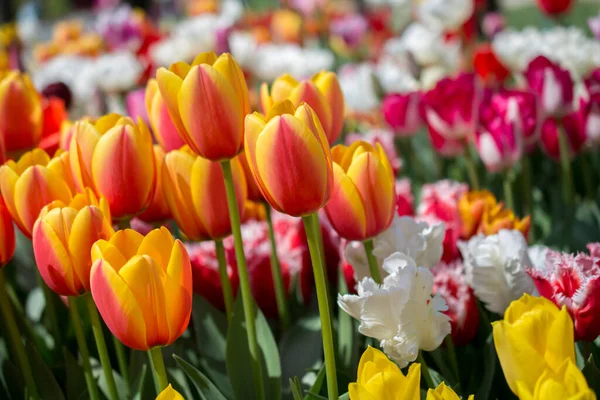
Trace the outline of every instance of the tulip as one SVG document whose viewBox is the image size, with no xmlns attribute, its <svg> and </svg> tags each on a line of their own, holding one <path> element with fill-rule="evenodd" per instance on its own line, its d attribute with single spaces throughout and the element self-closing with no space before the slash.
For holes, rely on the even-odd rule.
<svg viewBox="0 0 600 400">
<path fill-rule="evenodd" d="M 42 131 L 43 123 L 41 99 L 34 87 L 28 76 L 17 71 L 12 71 L 2 78 L 0 76 L 0 136 L 4 140 L 7 152 L 22 152 L 36 147 L 42 138 Z"/>
<path fill-rule="evenodd" d="M 181 241 L 175 240 L 165 227 L 151 231 L 146 237 L 130 229 L 118 231 L 108 240 L 100 240 L 93 245 L 91 253 L 93 262 L 90 279 L 92 296 L 107 326 L 116 337 L 127 346 L 139 350 L 148 350 L 157 346 L 166 346 L 172 344 L 186 329 L 191 315 L 192 297 L 192 279 L 190 262 L 187 251 Z"/>
<path fill-rule="evenodd" d="M 16 244 L 15 234 L 12 219 L 3 199 L 0 195 L 0 233 L 1 237 L 0 244 L 0 268 L 4 267 L 9 262 L 13 255 L 15 250 Z M 4 290 L 1 287 L 0 290 Z"/>
<path fill-rule="evenodd" d="M 566 359 L 575 362 L 574 335 L 573 323 L 565 307 L 559 310 L 550 300 L 524 294 L 520 299 L 512 302 L 505 312 L 504 320 L 492 322 L 494 343 L 505 378 L 511 390 L 516 394 L 526 388 L 532 393 L 539 378 L 546 369 L 557 372 Z"/>
<path fill-rule="evenodd" d="M 596 68 L 584 79 L 584 83 L 588 92 L 590 96 L 600 93 L 600 68 Z"/>
<path fill-rule="evenodd" d="M 529 89 L 535 93 L 539 98 L 542 111 L 545 115 L 559 118 L 565 115 L 571 111 L 574 94 L 574 84 L 570 72 L 543 56 L 538 56 L 529 63 L 524 74 Z"/>
<path fill-rule="evenodd" d="M 510 74 L 510 72 L 500 61 L 494 52 L 490 43 L 481 43 L 475 50 L 473 61 L 474 68 L 478 76 L 488 85 L 495 86 L 503 83 Z"/>
<path fill-rule="evenodd" d="M 394 176 L 388 159 L 381 145 L 373 146 L 362 140 L 349 146 L 338 145 L 332 149 L 334 184 L 331 199 L 325 208 L 328 217 L 334 228 L 340 236 L 346 239 L 364 241 L 379 234 L 390 226 L 394 215 L 395 207 L 395 187 Z"/>
<path fill-rule="evenodd" d="M 154 196 L 156 184 L 156 173 L 155 158 L 153 154 L 151 134 L 143 121 L 139 118 L 137 125 L 132 119 L 114 114 L 110 114 L 100 119 L 93 124 L 86 121 L 80 121 L 76 123 L 70 146 L 70 156 L 71 168 L 76 186 L 80 192 L 86 187 L 93 187 L 97 194 L 102 194 L 107 200 L 114 218 L 130 218 L 144 211 L 150 204 Z"/>
<path fill-rule="evenodd" d="M 192 154 L 188 147 L 183 149 L 171 152 L 166 155 L 162 171 L 165 196 L 173 217 L 184 234 L 191 240 L 200 240 L 208 238 L 219 240 L 231 234 L 232 230 L 230 221 L 223 176 L 219 163 L 210 161 Z M 247 195 L 247 191 L 243 168 L 237 158 L 232 160 L 232 167 L 238 208 L 242 211 Z"/>
<path fill-rule="evenodd" d="M 132 119 L 137 120 L 138 117 L 142 119 L 146 124 L 150 124 L 149 115 L 147 111 L 145 94 L 146 90 L 143 88 L 140 89 L 132 90 L 125 97 L 125 102 L 127 113 Z"/>
<path fill-rule="evenodd" d="M 600 268 L 596 263 L 596 258 L 583 254 L 573 255 L 548 250 L 543 266 L 530 269 L 529 273 L 533 278 L 540 295 L 552 301 L 559 307 L 565 306 L 574 321 L 576 340 L 592 341 L 600 335 L 600 318 L 596 301 L 600 294 Z"/>
<path fill-rule="evenodd" d="M 503 203 L 499 203 L 495 206 L 486 208 L 483 212 L 479 228 L 479 232 L 485 235 L 492 235 L 497 233 L 503 229 L 512 229 L 520 231 L 527 239 L 531 221 L 529 216 L 519 219 L 517 218 L 512 210 L 505 208 Z"/>
<path fill-rule="evenodd" d="M 511 169 L 521 158 L 523 150 L 523 138 L 517 133 L 514 125 L 506 123 L 499 118 L 494 118 L 490 123 L 484 126 L 480 126 L 477 131 L 475 143 L 481 159 L 488 171 L 492 173 Z"/>
<path fill-rule="evenodd" d="M 178 131 L 176 126 L 171 118 L 170 114 L 158 88 L 158 82 L 154 79 L 150 79 L 147 84 L 145 94 L 145 100 L 147 113 L 153 134 L 156 140 L 167 152 L 181 148 L 185 143 Z"/>
<path fill-rule="evenodd" d="M 65 180 L 65 172 L 62 164 L 59 159 L 51 160 L 47 153 L 40 149 L 35 149 L 26 153 L 16 162 L 10 160 L 0 168 L 0 191 L 12 218 L 19 228 L 27 237 L 31 237 L 33 226 L 42 208 L 56 199 L 66 204 L 72 200 L 72 192 Z"/>
<path fill-rule="evenodd" d="M 95 205 L 83 205 L 84 201 L 76 198 L 70 206 L 60 206 L 52 205 L 44 207 L 33 229 L 33 245 L 35 260 L 41 275 L 46 283 L 53 291 L 62 296 L 77 296 L 90 289 L 90 272 L 92 264 L 90 253 L 93 244 L 100 239 L 109 239 L 114 232 L 111 226 L 110 215 L 105 216 L 100 208 Z"/>
<path fill-rule="evenodd" d="M 273 83 L 270 94 L 266 82 L 261 87 L 261 103 L 264 114 L 268 114 L 272 107 L 277 103 L 284 100 L 290 100 L 295 107 L 299 107 L 304 102 L 312 108 L 320 121 L 328 141 L 331 144 L 335 142 L 339 136 L 343 127 L 344 105 L 343 95 L 339 83 L 335 74 L 324 71 L 314 76 L 312 80 L 306 80 L 299 82 L 289 75 L 283 75 L 276 79 Z"/>
<path fill-rule="evenodd" d="M 391 131 L 386 129 L 372 129 L 363 133 L 353 133 L 345 136 L 345 144 L 349 146 L 358 141 L 365 141 L 374 146 L 378 144 L 381 145 L 391 165 L 394 175 L 398 174 L 404 166 L 408 163 L 414 162 L 416 160 L 402 160 L 396 149 L 395 137 Z M 410 165 L 414 168 L 418 166 Z"/>
<path fill-rule="evenodd" d="M 184 400 L 184 397 L 178 392 L 169 384 L 167 388 L 162 391 L 156 398 L 156 400 Z"/>
<path fill-rule="evenodd" d="M 240 164 L 243 168 L 246 181 L 248 189 L 248 200 L 255 202 L 261 202 L 265 200 L 256 181 L 255 180 L 247 160 L 245 153 L 241 153 L 239 157 Z"/>
<path fill-rule="evenodd" d="M 579 153 L 586 141 L 586 131 L 582 129 L 582 122 L 576 114 L 568 114 L 561 122 L 554 118 L 549 118 L 544 121 L 542 125 L 540 143 L 542 148 L 547 155 L 555 161 L 561 161 L 560 130 L 562 130 L 566 139 L 567 157 L 572 158 Z"/>
<path fill-rule="evenodd" d="M 328 202 L 333 188 L 333 177 L 331 157 L 328 143 L 317 116 L 307 103 L 296 109 L 290 101 L 286 100 L 273 106 L 270 113 L 265 117 L 257 113 L 247 116 L 246 126 L 245 150 L 248 163 L 258 185 L 265 198 L 275 210 L 294 216 L 307 215 L 316 212 Z"/>
<path fill-rule="evenodd" d="M 421 95 L 418 91 L 402 94 L 391 94 L 385 97 L 382 104 L 382 110 L 385 120 L 394 130 L 397 135 L 403 137 L 411 136 L 417 133 L 422 124 L 422 118 L 420 113 L 419 106 L 421 99 Z"/>
<path fill-rule="evenodd" d="M 505 90 L 492 95 L 489 106 L 491 114 L 495 117 L 500 119 L 503 123 L 511 126 L 515 137 L 519 139 L 524 145 L 527 152 L 531 152 L 539 139 L 539 128 L 538 107 L 536 95 L 530 92 L 514 90 Z"/>
<path fill-rule="evenodd" d="M 62 99 L 53 97 L 43 99 L 43 120 L 42 139 L 39 143 L 39 147 L 45 150 L 49 154 L 54 155 L 59 148 L 61 129 L 62 125 L 68 116 Z"/>
<path fill-rule="evenodd" d="M 414 197 L 412 191 L 410 180 L 407 178 L 396 181 L 395 187 L 396 197 L 396 209 L 398 216 L 410 216 L 414 215 Z"/>
<path fill-rule="evenodd" d="M 556 372 L 548 369 L 544 371 L 537 381 L 533 390 L 523 383 L 517 380 L 517 394 L 520 400 L 550 400 L 554 399 L 577 400 L 596 400 L 596 394 L 589 387 L 585 377 L 576 364 L 569 359 L 566 359 Z"/>
<path fill-rule="evenodd" d="M 368 347 L 360 358 L 357 375 L 357 381 L 353 382 L 348 385 L 348 391 L 350 399 L 408 400 L 416 400 L 420 399 L 420 389 L 421 365 L 417 363 L 411 365 L 406 376 L 402 372 L 394 362 L 390 361 L 384 353 L 368 345 Z"/>
<path fill-rule="evenodd" d="M 557 17 L 562 14 L 568 12 L 571 7 L 573 3 L 573 0 L 537 0 L 538 6 L 542 12 L 549 16 L 553 17 Z"/>
<path fill-rule="evenodd" d="M 441 382 L 436 389 L 428 389 L 426 400 L 460 400 L 461 398 L 449 387 L 443 382 Z M 474 395 L 470 395 L 466 400 L 474 400 Z"/>
<path fill-rule="evenodd" d="M 160 68 L 157 72 L 157 81 L 160 94 L 166 105 L 173 123 L 184 140 L 194 151 L 203 157 L 213 161 L 219 161 L 233 158 L 242 150 L 244 137 L 244 117 L 251 111 L 245 79 L 239 66 L 229 53 L 218 57 L 212 52 L 199 54 L 191 65 L 181 62 L 173 64 L 168 69 Z"/>
<path fill-rule="evenodd" d="M 161 172 L 163 167 L 165 156 L 165 152 L 162 147 L 155 145 L 153 146 L 157 174 L 156 177 L 156 186 L 153 197 L 147 209 L 137 217 L 143 221 L 148 222 L 163 221 L 170 218 L 171 214 L 164 189 L 163 177 Z"/>
<path fill-rule="evenodd" d="M 493 194 L 486 190 L 481 191 L 472 191 L 464 194 L 460 199 L 458 203 L 458 209 L 461 216 L 462 226 L 462 232 L 461 237 L 464 239 L 468 239 L 479 231 L 484 212 L 489 208 L 496 206 L 497 202 Z"/>
<path fill-rule="evenodd" d="M 580 124 L 580 136 L 585 137 L 586 142 L 585 144 L 590 147 L 597 148 L 600 146 L 600 93 L 593 94 L 588 100 L 582 100 L 580 104 L 580 108 L 577 113 Z"/>
</svg>

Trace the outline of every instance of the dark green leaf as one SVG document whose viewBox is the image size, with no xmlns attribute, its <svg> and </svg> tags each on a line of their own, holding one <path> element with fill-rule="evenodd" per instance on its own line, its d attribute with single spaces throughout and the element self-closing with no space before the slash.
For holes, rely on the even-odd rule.
<svg viewBox="0 0 600 400">
<path fill-rule="evenodd" d="M 88 392 L 83 369 L 73 355 L 65 348 L 63 348 L 63 353 L 65 362 L 66 378 L 66 395 L 68 400 L 77 400 L 82 398 L 82 394 L 87 394 Z"/>
<path fill-rule="evenodd" d="M 600 393 L 600 370 L 597 366 L 594 359 L 593 355 L 590 355 L 582 371 L 586 379 L 588 384 L 592 390 L 596 393 Z"/>
<path fill-rule="evenodd" d="M 492 335 L 491 333 L 486 341 L 484 350 L 483 351 L 483 376 L 475 397 L 483 399 L 490 398 L 490 393 L 492 388 L 494 377 L 496 370 L 497 358 Z"/>
<path fill-rule="evenodd" d="M 10 360 L 6 359 L 2 363 L 2 374 L 4 383 L 9 394 L 7 398 L 16 400 L 24 398 L 24 392 L 23 390 L 25 386 L 21 376 L 21 372 Z"/>
<path fill-rule="evenodd" d="M 445 382 L 445 380 L 443 376 L 438 372 L 435 370 L 431 368 L 429 368 L 429 372 L 433 381 L 434 387 L 430 389 L 435 389 L 441 382 Z"/>
<path fill-rule="evenodd" d="M 285 333 L 281 341 L 279 351 L 281 355 L 282 375 L 285 381 L 296 376 L 302 377 L 309 369 L 313 369 L 319 366 L 322 361 L 322 344 L 320 320 L 318 315 L 311 315 L 300 319 Z"/>
<path fill-rule="evenodd" d="M 26 348 L 39 394 L 42 399 L 55 400 L 63 400 L 65 399 L 64 395 L 53 374 L 46 364 L 45 364 L 37 350 L 30 342 L 28 342 Z"/>
<path fill-rule="evenodd" d="M 354 320 L 350 315 L 345 312 L 339 312 L 338 316 L 337 335 L 337 345 L 338 349 L 337 354 L 338 364 L 337 366 L 339 370 L 355 373 L 358 360 L 358 346 L 357 342 L 358 338 L 358 331 L 356 328 Z M 343 294 L 347 294 L 347 287 L 345 278 L 341 269 L 340 268 L 338 283 L 339 289 L 339 293 Z"/>
<path fill-rule="evenodd" d="M 326 370 L 324 365 L 320 370 L 316 377 L 315 381 L 310 389 L 304 399 L 307 400 L 315 400 L 319 399 L 318 395 L 320 393 L 326 378 Z"/>
<path fill-rule="evenodd" d="M 132 387 L 134 391 L 133 400 L 140 400 L 144 399 L 144 395 L 146 383 L 148 372 L 147 364 L 143 364 L 140 369 L 138 374 L 134 380 Z"/>
<path fill-rule="evenodd" d="M 181 358 L 176 355 L 172 355 L 179 366 L 193 383 L 200 395 L 201 399 L 206 400 L 226 400 L 226 398 L 204 374 Z"/>
</svg>

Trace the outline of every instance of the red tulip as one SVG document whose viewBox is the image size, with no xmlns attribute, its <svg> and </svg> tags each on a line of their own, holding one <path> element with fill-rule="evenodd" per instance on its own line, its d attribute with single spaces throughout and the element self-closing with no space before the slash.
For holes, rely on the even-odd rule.
<svg viewBox="0 0 600 400">
<path fill-rule="evenodd" d="M 539 97 L 540 102 L 540 106 L 545 116 L 562 117 L 572 111 L 572 104 L 574 96 L 574 84 L 570 72 L 547 58 L 543 56 L 538 56 L 530 62 L 524 74 L 529 88 Z"/>
<path fill-rule="evenodd" d="M 475 51 L 473 62 L 474 69 L 479 77 L 488 85 L 495 85 L 500 84 L 505 81 L 510 74 L 510 72 L 500 61 L 494 52 L 492 46 L 488 43 L 480 44 Z"/>
<path fill-rule="evenodd" d="M 571 7 L 573 3 L 573 0 L 537 0 L 538 6 L 542 12 L 552 17 L 556 17 L 568 11 Z"/>
</svg>

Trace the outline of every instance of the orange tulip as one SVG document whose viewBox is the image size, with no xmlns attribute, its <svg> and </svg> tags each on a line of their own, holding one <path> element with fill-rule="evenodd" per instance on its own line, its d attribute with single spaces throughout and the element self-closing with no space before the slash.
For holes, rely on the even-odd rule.
<svg viewBox="0 0 600 400">
<path fill-rule="evenodd" d="M 144 211 L 153 199 L 156 185 L 156 173 L 151 134 L 143 121 L 139 118 L 137 124 L 130 118 L 112 114 L 99 119 L 93 124 L 86 121 L 76 122 L 70 145 L 70 162 L 75 184 L 80 191 L 87 187 L 93 187 L 96 193 L 106 197 L 114 218 L 130 218 Z"/>
<path fill-rule="evenodd" d="M 42 130 L 43 124 L 41 98 L 35 89 L 28 76 L 17 71 L 12 71 L 2 78 L 0 76 L 0 137 L 4 138 L 6 151 L 9 152 L 19 152 L 31 149 L 37 146 L 42 138 Z"/>
<path fill-rule="evenodd" d="M 171 65 L 169 69 L 161 68 L 157 71 L 157 80 L 160 93 L 168 109 L 173 122 L 180 134 L 195 152 L 203 157 L 212 161 L 219 161 L 233 158 L 242 150 L 243 144 L 244 116 L 251 112 L 247 86 L 241 69 L 231 55 L 227 53 L 217 57 L 213 52 L 199 54 L 191 65 L 181 62 Z"/>
<path fill-rule="evenodd" d="M 219 163 L 213 162 L 193 154 L 189 148 L 185 147 L 180 150 L 171 152 L 166 155 L 162 171 L 165 196 L 173 217 L 184 234 L 191 240 L 200 240 L 209 237 L 213 239 L 221 239 L 231 233 L 231 226 L 222 171 Z M 241 211 L 247 198 L 247 190 L 244 173 L 238 158 L 234 158 L 231 163 L 238 207 Z"/>
<path fill-rule="evenodd" d="M 162 147 L 154 144 L 154 153 L 156 169 L 156 186 L 153 198 L 149 206 L 143 213 L 137 217 L 143 221 L 148 222 L 163 221 L 169 219 L 171 215 L 164 191 L 164 186 L 161 172 L 164 162 L 165 156 L 165 152 Z"/>
<path fill-rule="evenodd" d="M 36 263 L 43 279 L 50 288 L 61 296 L 76 296 L 90 289 L 90 271 L 92 264 L 90 252 L 93 244 L 99 239 L 109 239 L 114 232 L 112 227 L 107 203 L 104 198 L 98 199 L 89 188 L 85 193 L 77 194 L 68 206 L 56 201 L 44 207 L 33 228 L 33 247 Z"/>
<path fill-rule="evenodd" d="M 172 120 L 166 105 L 162 98 L 161 94 L 158 88 L 158 82 L 154 79 L 150 79 L 147 84 L 145 94 L 145 98 L 146 108 L 153 134 L 157 142 L 167 151 L 176 150 L 182 147 L 185 143 Z"/>
<path fill-rule="evenodd" d="M 298 43 L 302 40 L 302 28 L 303 20 L 301 15 L 295 11 L 290 9 L 280 9 L 273 12 L 271 19 L 270 29 L 274 40 L 275 41 Z"/>
<path fill-rule="evenodd" d="M 530 217 L 528 216 L 522 219 L 518 219 L 512 210 L 504 208 L 504 203 L 500 203 L 495 206 L 487 208 L 484 210 L 479 229 L 479 233 L 483 233 L 485 235 L 492 235 L 498 233 L 501 229 L 518 230 L 527 238 L 530 226 Z"/>
<path fill-rule="evenodd" d="M 254 202 L 260 202 L 265 200 L 256 182 L 252 173 L 246 157 L 245 153 L 240 153 L 239 158 L 241 166 L 242 165 L 246 179 L 248 190 L 248 200 Z"/>
<path fill-rule="evenodd" d="M 9 212 L 5 204 L 4 200 L 1 195 L 0 198 L 0 268 L 6 265 L 13 255 L 15 250 L 16 244 L 13 222 Z"/>
<path fill-rule="evenodd" d="M 65 180 L 65 172 L 60 158 L 50 159 L 47 153 L 40 149 L 35 149 L 26 153 L 16 162 L 10 160 L 0 168 L 0 190 L 11 216 L 17 225 L 27 237 L 31 237 L 32 228 L 42 208 L 55 200 L 59 200 L 66 204 L 72 200 L 72 192 Z"/>
<path fill-rule="evenodd" d="M 274 105 L 266 116 L 256 113 L 247 116 L 245 124 L 245 150 L 248 163 L 262 194 L 272 207 L 278 211 L 294 216 L 302 216 L 316 212 L 329 201 L 333 185 L 332 161 L 328 143 L 316 113 L 306 104 L 302 104 L 297 110 L 288 99 Z"/>
<path fill-rule="evenodd" d="M 374 147 L 365 141 L 358 141 L 349 146 L 338 145 L 332 149 L 334 185 L 331 199 L 324 208 L 328 217 L 334 228 L 340 236 L 346 239 L 364 241 L 379 234 L 389 227 L 395 213 L 395 187 L 393 170 L 383 148 L 378 144 Z"/>
<path fill-rule="evenodd" d="M 458 203 L 458 208 L 460 213 L 462 224 L 462 230 L 461 237 L 464 239 L 468 239 L 478 232 L 483 214 L 486 209 L 494 207 L 497 203 L 496 199 L 492 193 L 486 190 L 481 191 L 472 191 L 464 194 L 460 199 Z"/>
<path fill-rule="evenodd" d="M 100 313 L 111 332 L 124 344 L 134 349 L 145 351 L 157 346 L 166 346 L 172 344 L 186 329 L 190 319 L 192 304 L 192 278 L 190 261 L 186 248 L 180 240 L 175 240 L 167 228 L 161 227 L 144 236 L 133 230 L 129 229 L 116 232 L 109 240 L 99 240 L 92 246 L 91 292 Z"/>
<path fill-rule="evenodd" d="M 272 85 L 270 94 L 266 82 L 261 87 L 261 104 L 264 113 L 268 113 L 271 108 L 275 103 L 287 99 L 291 101 L 295 107 L 299 107 L 302 102 L 306 102 L 314 111 L 317 115 L 319 119 L 330 144 L 334 143 L 340 135 L 343 125 L 344 103 L 343 96 L 336 74 L 324 71 L 315 75 L 312 80 L 306 80 L 299 82 L 287 74 L 276 79 Z"/>
</svg>

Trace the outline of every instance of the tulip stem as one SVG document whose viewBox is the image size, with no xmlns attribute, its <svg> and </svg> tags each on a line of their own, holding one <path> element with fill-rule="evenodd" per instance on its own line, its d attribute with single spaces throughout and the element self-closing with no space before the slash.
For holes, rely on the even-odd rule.
<svg viewBox="0 0 600 400">
<path fill-rule="evenodd" d="M 51 290 L 38 272 L 36 275 L 38 285 L 42 288 L 44 294 L 45 302 L 45 309 L 46 309 L 48 318 L 50 321 L 51 328 L 53 332 L 55 341 L 54 346 L 55 349 L 59 349 L 62 345 L 61 335 L 61 331 L 59 327 L 55 303 L 55 293 Z"/>
<path fill-rule="evenodd" d="M 479 190 L 480 185 L 479 184 L 479 180 L 477 172 L 474 161 L 471 155 L 470 147 L 467 145 L 464 152 L 467 172 L 472 190 Z"/>
<path fill-rule="evenodd" d="M 512 183 L 513 181 L 513 173 L 511 169 L 504 174 L 503 179 L 503 184 L 504 196 L 505 204 L 507 208 L 514 211 L 514 203 Z"/>
<path fill-rule="evenodd" d="M 445 339 L 446 349 L 447 349 L 451 364 L 451 368 L 452 368 L 456 378 L 458 384 L 461 385 L 460 375 L 460 371 L 458 363 L 454 344 L 452 338 L 451 334 L 448 334 Z"/>
<path fill-rule="evenodd" d="M 129 384 L 130 386 L 129 372 L 125 350 L 124 346 L 113 334 L 112 336 L 113 342 L 121 375 L 126 384 L 127 393 L 126 394 L 128 398 L 129 392 Z"/>
<path fill-rule="evenodd" d="M 302 217 L 307 237 L 312 264 L 318 303 L 319 312 L 321 321 L 322 337 L 324 351 L 326 371 L 328 395 L 330 400 L 338 399 L 338 394 L 337 379 L 332 327 L 329 303 L 329 299 L 327 291 L 325 269 L 321 247 L 319 243 L 320 225 L 317 212 L 303 217 Z"/>
<path fill-rule="evenodd" d="M 558 135 L 560 155 L 561 173 L 562 179 L 564 200 L 567 206 L 570 206 L 574 205 L 574 190 L 573 181 L 570 158 L 567 140 L 565 133 L 564 128 L 560 127 L 558 131 Z"/>
<path fill-rule="evenodd" d="M 274 286 L 278 311 L 281 322 L 282 330 L 285 331 L 290 327 L 290 317 L 283 277 L 280 264 L 277 253 L 277 248 L 272 221 L 271 208 L 267 203 L 265 204 L 267 227 L 268 225 L 268 232 L 271 245 L 271 272 Z"/>
<path fill-rule="evenodd" d="M 533 213 L 533 196 L 532 192 L 533 190 L 531 180 L 531 163 L 528 155 L 525 155 L 522 160 L 522 189 L 524 196 L 524 209 L 523 216 L 529 215 L 531 219 L 531 227 L 529 233 L 529 243 L 535 243 L 535 227 Z"/>
<path fill-rule="evenodd" d="M 154 376 L 155 386 L 157 394 L 160 394 L 163 390 L 167 388 L 169 384 L 166 370 L 163 359 L 161 347 L 154 347 L 148 351 L 150 362 L 154 372 Z"/>
<path fill-rule="evenodd" d="M 19 367 L 23 375 L 30 398 L 37 399 L 39 398 L 36 385 L 28 358 L 22 341 L 11 305 L 5 289 L 7 287 L 4 275 L 4 271 L 0 267 L 0 308 L 2 312 L 3 318 L 2 322 L 5 327 L 4 330 L 11 341 Z"/>
<path fill-rule="evenodd" d="M 422 375 L 429 389 L 435 389 L 435 386 L 428 367 L 423 357 L 422 352 L 420 350 L 416 361 L 417 362 L 421 364 Z"/>
<path fill-rule="evenodd" d="M 87 305 L 93 332 L 95 339 L 100 360 L 104 373 L 108 388 L 109 393 L 111 400 L 118 400 L 119 398 L 108 353 L 102 326 L 96 306 L 90 293 L 84 295 Z"/>
<path fill-rule="evenodd" d="M 233 179 L 230 160 L 226 160 L 221 162 L 225 185 L 232 231 L 234 239 L 234 244 L 244 312 L 244 316 L 247 330 L 247 337 L 252 366 L 253 379 L 256 386 L 258 398 L 262 400 L 265 396 L 262 368 L 260 357 L 260 351 L 256 334 L 254 301 L 252 295 L 247 266 L 245 254 L 244 253 L 240 219 Z"/>
<path fill-rule="evenodd" d="M 215 243 L 216 253 L 218 261 L 218 267 L 222 288 L 227 319 L 230 323 L 232 314 L 233 306 L 234 302 L 231 284 L 228 273 L 225 252 L 222 240 L 215 240 L 214 243 Z"/>
<path fill-rule="evenodd" d="M 594 200 L 596 196 L 595 195 L 594 180 L 592 176 L 593 170 L 590 165 L 589 158 L 589 153 L 584 153 L 580 155 L 581 167 L 587 198 L 590 200 Z"/>
<path fill-rule="evenodd" d="M 378 264 L 376 258 L 373 254 L 373 241 L 374 240 L 370 239 L 363 242 L 368 262 L 371 276 L 377 284 L 381 284 L 382 282 Z"/>
<path fill-rule="evenodd" d="M 86 383 L 91 400 L 96 400 L 100 398 L 95 379 L 94 379 L 90 362 L 90 358 L 85 336 L 78 309 L 78 302 L 76 297 L 70 296 L 68 298 L 69 309 L 78 346 L 82 361 L 84 375 Z"/>
</svg>

